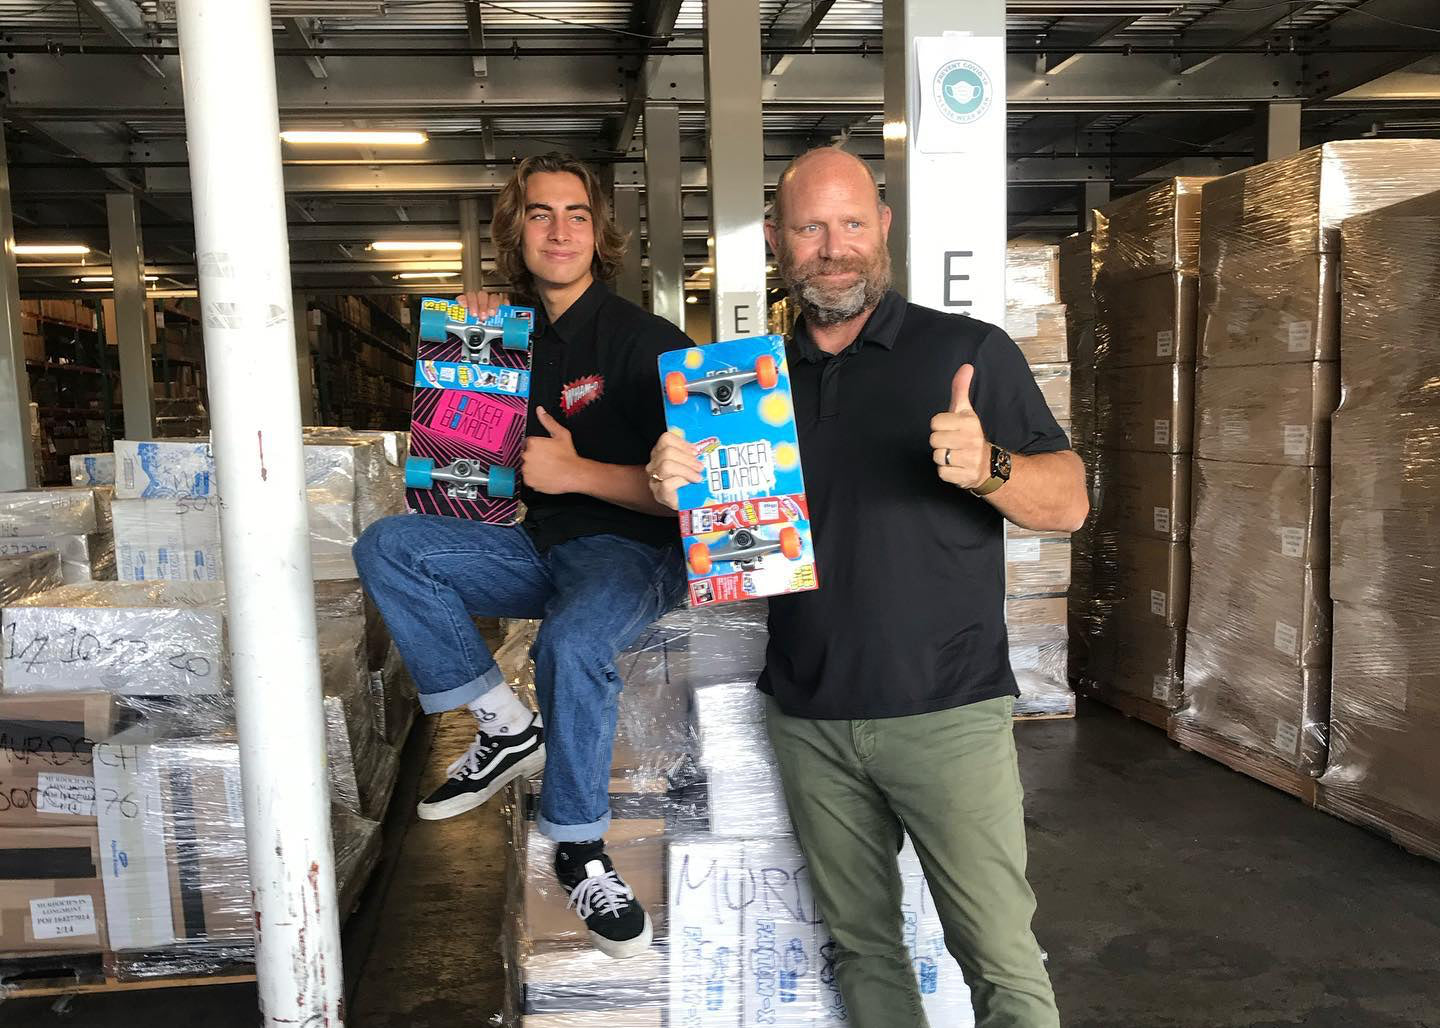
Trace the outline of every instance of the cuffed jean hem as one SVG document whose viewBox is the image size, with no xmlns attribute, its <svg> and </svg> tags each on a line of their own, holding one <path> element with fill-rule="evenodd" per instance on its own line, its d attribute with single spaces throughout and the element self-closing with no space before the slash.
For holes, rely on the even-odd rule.
<svg viewBox="0 0 1440 1028">
<path fill-rule="evenodd" d="M 536 826 L 542 835 L 556 842 L 582 842 L 602 839 L 611 822 L 611 815 L 607 813 L 602 819 L 584 825 L 557 825 L 547 820 L 542 816 L 537 815 Z"/>
<path fill-rule="evenodd" d="M 464 707 L 491 689 L 505 683 L 505 677 L 498 665 L 492 664 L 490 669 L 478 677 L 460 686 L 440 692 L 432 693 L 421 692 L 418 694 L 421 707 L 426 714 L 433 714 Z"/>
</svg>

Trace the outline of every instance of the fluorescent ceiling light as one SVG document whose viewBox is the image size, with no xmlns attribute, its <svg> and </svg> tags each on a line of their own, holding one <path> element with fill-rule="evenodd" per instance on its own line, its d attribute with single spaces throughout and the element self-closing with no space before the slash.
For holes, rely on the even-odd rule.
<svg viewBox="0 0 1440 1028">
<path fill-rule="evenodd" d="M 698 297 L 694 295 L 687 295 L 685 302 L 688 304 L 698 304 Z"/>
<path fill-rule="evenodd" d="M 398 273 L 395 277 L 400 280 L 437 279 L 451 279 L 459 276 L 460 272 L 452 272 L 439 271 L 435 272 L 408 272 Z"/>
<path fill-rule="evenodd" d="M 290 130 L 281 132 L 280 137 L 285 142 L 295 144 L 337 145 L 342 144 L 368 146 L 397 145 L 421 145 L 428 141 L 427 133 L 419 131 L 388 131 L 356 130 L 332 131 Z"/>
<path fill-rule="evenodd" d="M 95 275 L 91 276 L 82 276 L 77 281 L 81 283 L 113 283 L 113 275 Z M 154 282 L 158 281 L 159 276 L 155 275 L 145 275 L 145 281 L 150 282 Z"/>
<path fill-rule="evenodd" d="M 80 256 L 87 255 L 91 252 L 89 247 L 82 244 L 15 244 L 14 251 L 16 255 L 35 256 Z"/>
<path fill-rule="evenodd" d="M 458 241 L 425 241 L 391 240 L 378 240 L 371 244 L 370 249 L 383 252 L 418 252 L 449 251 L 454 252 L 462 250 L 462 243 Z"/>
<path fill-rule="evenodd" d="M 713 266 L 708 265 L 700 267 L 699 271 L 700 274 L 713 274 L 715 270 Z"/>
</svg>

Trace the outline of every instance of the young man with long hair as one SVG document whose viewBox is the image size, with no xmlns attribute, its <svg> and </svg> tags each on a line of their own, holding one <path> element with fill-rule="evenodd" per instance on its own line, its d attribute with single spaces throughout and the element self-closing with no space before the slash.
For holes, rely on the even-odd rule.
<svg viewBox="0 0 1440 1028">
<path fill-rule="evenodd" d="M 444 819 L 476 808 L 517 777 L 545 769 L 537 828 L 557 843 L 555 871 L 596 947 L 617 959 L 642 953 L 651 943 L 651 921 L 603 849 L 609 821 L 608 785 L 621 682 L 613 662 L 648 624 L 680 601 L 685 579 L 673 512 L 652 498 L 645 466 L 652 440 L 664 427 L 656 367 L 658 353 L 690 345 L 680 329 L 615 295 L 606 285 L 623 255 L 625 239 L 613 224 L 597 175 L 583 163 L 562 154 L 548 154 L 523 160 L 497 200 L 492 229 L 499 265 L 516 300 L 536 306 L 530 416 L 520 472 L 527 512 L 521 526 L 496 526 L 455 518 L 410 514 L 388 518 L 371 527 L 356 544 L 355 557 L 362 581 L 387 622 L 428 713 L 467 708 L 477 720 L 474 742 L 449 766 L 449 779 L 419 805 L 421 818 Z M 543 619 L 532 653 L 540 711 L 538 718 L 514 695 L 472 621 L 472 616 Z M 471 306 L 487 306 L 493 298 L 470 297 Z"/>
</svg>

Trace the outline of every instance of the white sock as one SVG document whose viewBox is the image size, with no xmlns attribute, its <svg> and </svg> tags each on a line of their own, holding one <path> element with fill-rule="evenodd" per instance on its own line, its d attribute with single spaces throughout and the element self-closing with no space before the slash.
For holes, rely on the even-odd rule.
<svg viewBox="0 0 1440 1028">
<path fill-rule="evenodd" d="M 529 726 L 536 714 L 521 701 L 507 684 L 501 683 L 468 704 L 468 708 L 475 717 L 481 730 L 489 735 L 507 735 L 519 733 Z"/>
</svg>

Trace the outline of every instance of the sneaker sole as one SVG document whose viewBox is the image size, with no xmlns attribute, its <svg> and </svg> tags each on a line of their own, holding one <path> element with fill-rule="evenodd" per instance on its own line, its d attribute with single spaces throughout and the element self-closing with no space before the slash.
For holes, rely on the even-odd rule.
<svg viewBox="0 0 1440 1028">
<path fill-rule="evenodd" d="M 653 927 L 651 919 L 647 911 L 641 934 L 634 939 L 621 941 L 612 940 L 593 932 L 588 933 L 592 945 L 598 950 L 612 959 L 627 959 L 641 955 L 650 949 L 653 937 Z"/>
<path fill-rule="evenodd" d="M 535 751 L 513 766 L 502 777 L 480 792 L 459 796 L 433 804 L 420 803 L 417 808 L 418 818 L 425 820 L 444 820 L 463 814 L 484 804 L 517 778 L 530 776 L 543 770 L 545 762 L 545 749 L 542 743 Z"/>
</svg>

